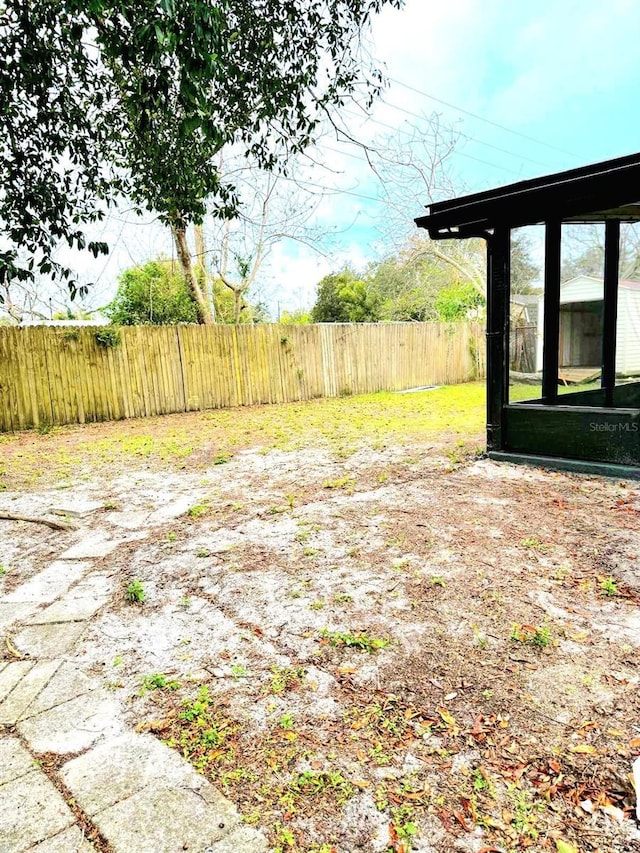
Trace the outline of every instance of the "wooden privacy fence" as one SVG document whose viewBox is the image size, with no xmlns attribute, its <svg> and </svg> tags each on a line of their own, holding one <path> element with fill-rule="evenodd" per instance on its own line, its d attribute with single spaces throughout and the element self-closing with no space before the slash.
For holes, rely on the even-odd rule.
<svg viewBox="0 0 640 853">
<path fill-rule="evenodd" d="M 483 327 L 475 323 L 381 324 L 284 326 L 280 325 L 124 327 L 117 331 L 117 341 L 109 340 L 112 331 L 91 327 L 50 327 L 0 328 L 0 431 L 9 431 L 50 424 L 81 423 L 232 406 L 292 401 L 321 397 L 405 389 L 422 385 L 463 382 L 484 375 Z"/>
</svg>

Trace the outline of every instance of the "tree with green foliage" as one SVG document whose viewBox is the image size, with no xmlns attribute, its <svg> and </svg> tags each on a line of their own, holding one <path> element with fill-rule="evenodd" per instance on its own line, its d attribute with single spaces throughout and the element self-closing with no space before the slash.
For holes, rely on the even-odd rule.
<svg viewBox="0 0 640 853">
<path fill-rule="evenodd" d="M 348 268 L 339 273 L 325 276 L 318 285 L 317 298 L 311 313 L 312 321 L 318 323 L 345 323 L 376 322 L 380 319 L 378 299 L 366 282 L 356 276 L 354 272 Z"/>
<path fill-rule="evenodd" d="M 308 325 L 312 323 L 311 313 L 302 309 L 297 309 L 292 311 L 283 310 L 279 318 L 279 323 L 286 325 Z"/>
<path fill-rule="evenodd" d="M 196 323 L 198 319 L 197 308 L 186 284 L 181 272 L 171 260 L 160 260 L 149 261 L 143 265 L 125 271 L 119 276 L 117 293 L 113 300 L 103 311 L 112 323 L 118 325 L 167 325 L 179 323 Z"/>
<path fill-rule="evenodd" d="M 187 241 L 187 227 L 201 224 L 206 210 L 223 219 L 239 214 L 233 180 L 218 171 L 218 156 L 225 146 L 233 146 L 259 167 L 275 169 L 312 143 L 319 121 L 332 109 L 364 90 L 366 104 L 379 92 L 382 78 L 378 70 L 367 67 L 359 49 L 361 30 L 384 5 L 401 6 L 400 0 L 120 0 L 5 0 L 0 10 L 0 102 L 0 229 L 7 240 L 0 253 L 0 280 L 30 278 L 35 270 L 73 280 L 71 271 L 52 259 L 58 241 L 99 254 L 109 250 L 102 241 L 87 243 L 83 227 L 103 217 L 106 206 L 126 196 L 140 209 L 151 211 L 171 228 L 184 276 L 203 322 L 213 322 L 211 307 Z"/>
<path fill-rule="evenodd" d="M 435 305 L 438 318 L 446 322 L 465 320 L 484 306 L 485 300 L 469 282 L 459 282 L 453 286 L 443 289 L 437 294 Z"/>
</svg>

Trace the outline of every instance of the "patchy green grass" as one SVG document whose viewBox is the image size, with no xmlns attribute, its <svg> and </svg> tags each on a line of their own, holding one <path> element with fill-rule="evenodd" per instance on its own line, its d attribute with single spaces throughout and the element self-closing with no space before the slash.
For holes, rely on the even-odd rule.
<svg viewBox="0 0 640 853">
<path fill-rule="evenodd" d="M 171 415 L 98 424 L 57 427 L 45 436 L 32 431 L 3 436 L 0 448 L 4 486 L 14 489 L 41 483 L 86 477 L 108 466 L 112 471 L 130 469 L 132 463 L 169 465 L 178 469 L 230 462 L 237 451 L 255 446 L 267 449 L 296 450 L 309 445 L 329 446 L 338 456 L 346 457 L 362 446 L 379 449 L 415 439 L 458 437 L 462 439 L 482 441 L 485 416 L 485 384 L 476 382 L 408 394 L 390 392 L 301 402 Z M 532 387 L 526 386 L 526 397 Z"/>
<path fill-rule="evenodd" d="M 341 459 L 364 447 L 380 450 L 398 444 L 445 442 L 456 447 L 454 464 L 484 445 L 485 405 L 485 386 L 483 382 L 473 382 L 407 394 L 392 392 L 182 414 L 85 425 L 56 427 L 46 434 L 31 431 L 0 436 L 0 488 L 17 489 L 90 477 L 106 467 L 113 473 L 130 469 L 137 461 L 147 466 L 163 464 L 179 469 L 231 463 L 236 452 L 249 448 L 296 450 L 310 446 L 327 446 Z M 510 400 L 523 400 L 537 396 L 536 386 L 517 385 L 510 388 Z M 569 391 L 583 390 L 588 386 L 572 386 Z"/>
</svg>

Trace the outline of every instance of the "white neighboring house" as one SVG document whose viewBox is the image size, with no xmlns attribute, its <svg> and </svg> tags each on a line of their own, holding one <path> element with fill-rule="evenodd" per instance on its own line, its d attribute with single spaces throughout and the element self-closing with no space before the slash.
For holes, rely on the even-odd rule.
<svg viewBox="0 0 640 853">
<path fill-rule="evenodd" d="M 559 367 L 591 367 L 595 369 L 601 368 L 602 356 L 603 305 L 604 284 L 602 278 L 582 275 L 561 283 L 560 307 L 560 340 Z M 640 374 L 640 281 L 619 280 L 618 293 L 616 369 L 617 374 L 631 375 Z M 543 329 L 544 323 L 544 300 L 542 295 L 539 300 L 537 339 L 537 370 L 542 370 Z"/>
</svg>

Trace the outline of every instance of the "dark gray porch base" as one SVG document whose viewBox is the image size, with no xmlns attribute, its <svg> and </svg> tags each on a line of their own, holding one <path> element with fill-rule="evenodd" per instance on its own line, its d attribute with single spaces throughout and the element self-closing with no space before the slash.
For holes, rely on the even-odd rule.
<svg viewBox="0 0 640 853">
<path fill-rule="evenodd" d="M 554 470 L 576 473 L 589 474 L 619 479 L 640 479 L 640 467 L 593 462 L 581 460 L 523 454 L 499 451 L 490 451 L 487 456 L 496 461 L 523 464 Z"/>
</svg>

